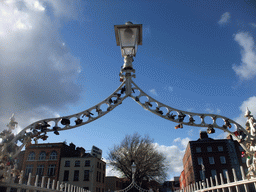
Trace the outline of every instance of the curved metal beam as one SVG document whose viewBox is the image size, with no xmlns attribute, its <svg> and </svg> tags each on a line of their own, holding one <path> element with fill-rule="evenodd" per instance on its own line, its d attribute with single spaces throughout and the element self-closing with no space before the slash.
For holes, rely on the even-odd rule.
<svg viewBox="0 0 256 192">
<path fill-rule="evenodd" d="M 120 190 L 116 190 L 115 192 L 127 192 L 134 187 L 135 188 L 140 191 L 143 192 L 149 192 L 152 190 L 147 190 L 142 188 L 139 186 L 133 181 L 129 186 L 124 189 Z"/>
<path fill-rule="evenodd" d="M 161 117 L 170 121 L 178 123 L 178 125 L 174 128 L 183 128 L 183 124 L 184 125 L 199 127 L 204 127 L 208 128 L 209 132 L 214 132 L 214 128 L 217 128 L 232 135 L 248 153 L 253 154 L 250 149 L 245 145 L 250 142 L 256 138 L 256 136 L 251 134 L 239 124 L 231 119 L 224 116 L 213 114 L 195 113 L 176 109 L 164 104 L 149 96 L 132 81 L 132 88 L 134 91 L 130 96 L 140 105 L 145 109 Z M 235 133 L 229 130 L 233 124 L 237 131 L 246 135 L 246 137 Z M 204 119 L 208 117 L 212 122 L 207 124 Z M 137 89 L 137 93 L 135 92 Z"/>
<path fill-rule="evenodd" d="M 129 96 L 126 94 L 125 85 L 126 81 L 124 81 L 113 93 L 101 102 L 94 106 L 88 109 L 78 113 L 72 115 L 54 118 L 50 118 L 37 121 L 27 126 L 14 137 L 10 130 L 17 124 L 14 119 L 8 124 L 10 129 L 9 134 L 5 136 L 0 144 L 2 154 L 1 152 L 0 158 L 2 158 L 10 152 L 7 150 L 9 146 L 13 145 L 17 143 L 17 141 L 21 141 L 22 143 L 21 147 L 16 148 L 16 152 L 12 152 L 11 156 L 14 158 L 17 156 L 23 146 L 30 142 L 33 137 L 35 141 L 41 139 L 46 140 L 48 136 L 46 136 L 47 132 L 53 132 L 58 135 L 60 131 L 72 129 L 82 126 L 96 120 L 105 115 L 122 103 L 123 100 Z"/>
</svg>

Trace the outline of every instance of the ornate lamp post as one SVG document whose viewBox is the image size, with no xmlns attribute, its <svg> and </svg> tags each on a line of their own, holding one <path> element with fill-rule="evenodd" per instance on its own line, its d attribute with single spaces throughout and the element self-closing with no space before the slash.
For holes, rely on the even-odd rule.
<svg viewBox="0 0 256 192">
<path fill-rule="evenodd" d="M 136 166 L 134 162 L 133 163 L 131 167 L 132 171 L 132 182 L 134 182 L 134 178 L 135 180 L 134 176 L 135 178 Z"/>
<path fill-rule="evenodd" d="M 136 164 L 133 162 L 131 166 L 132 176 L 132 181 L 130 185 L 124 189 L 115 191 L 116 192 L 126 192 L 130 190 L 134 187 L 140 191 L 143 192 L 150 192 L 153 190 L 147 190 L 142 188 L 136 184 L 135 180 Z"/>
<path fill-rule="evenodd" d="M 133 59 L 136 55 L 138 45 L 142 45 L 142 24 L 133 24 L 129 21 L 124 25 L 114 25 L 117 46 L 120 46 L 122 55 L 124 58 L 124 63 L 119 74 L 120 78 L 121 84 L 111 95 L 96 105 L 90 108 L 78 113 L 66 116 L 40 120 L 31 124 L 26 127 L 15 136 L 12 132 L 16 127 L 17 123 L 13 116 L 7 126 L 9 129 L 1 132 L 0 137 L 2 140 L 0 144 L 0 178 L 3 177 L 2 181 L 6 182 L 10 179 L 10 174 L 17 175 L 15 163 L 14 159 L 15 159 L 23 147 L 34 139 L 35 142 L 39 139 L 45 140 L 48 138 L 47 133 L 52 132 L 58 135 L 60 131 L 71 129 L 90 123 L 105 115 L 121 104 L 124 99 L 130 97 L 145 109 L 160 117 L 178 124 L 175 129 L 181 128 L 185 125 L 199 127 L 203 127 L 207 128 L 207 132 L 210 134 L 215 132 L 215 127 L 232 135 L 238 141 L 245 151 L 244 151 L 242 155 L 247 158 L 248 173 L 247 174 L 248 177 L 256 177 L 256 157 L 255 153 L 256 149 L 256 121 L 248 108 L 244 117 L 248 118 L 245 129 L 236 122 L 224 116 L 213 114 L 194 113 L 173 108 L 158 101 L 148 95 L 133 82 L 132 78 L 135 78 L 135 71 L 132 64 Z M 210 123 L 206 123 L 204 119 L 209 116 L 213 121 Z M 236 131 L 232 132 L 228 129 L 235 126 Z M 131 182 L 132 186 L 140 188 L 135 182 Z M 102 104 L 108 106 L 106 110 L 101 108 Z M 201 119 L 200 122 L 195 121 L 194 118 Z M 142 102 L 141 97 L 148 99 Z M 92 111 L 96 111 L 97 114 L 92 114 Z M 140 94 L 135 95 L 135 90 Z"/>
<path fill-rule="evenodd" d="M 124 81 L 125 78 L 126 82 L 126 95 L 130 95 L 131 93 L 131 77 L 135 78 L 135 74 L 131 75 L 131 73 L 135 73 L 135 71 L 133 68 L 132 61 L 133 63 L 133 57 L 135 57 L 137 52 L 137 49 L 138 45 L 142 45 L 142 25 L 140 24 L 134 24 L 130 22 L 128 22 L 124 25 L 115 25 L 114 27 L 117 46 L 120 46 L 122 55 L 123 58 L 124 56 L 124 62 L 123 66 L 119 75 L 120 77 L 120 82 Z"/>
</svg>

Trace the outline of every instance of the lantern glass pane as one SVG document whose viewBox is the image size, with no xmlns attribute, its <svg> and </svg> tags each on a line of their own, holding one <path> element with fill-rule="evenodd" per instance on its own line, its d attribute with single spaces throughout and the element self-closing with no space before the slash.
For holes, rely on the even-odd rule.
<svg viewBox="0 0 256 192">
<path fill-rule="evenodd" d="M 121 28 L 119 32 L 120 38 L 121 46 L 128 47 L 126 46 L 131 47 L 131 46 L 133 47 L 135 46 L 137 38 L 137 33 L 138 29 L 136 28 Z"/>
<path fill-rule="evenodd" d="M 129 55 L 134 56 L 136 55 L 138 39 L 138 29 L 136 28 L 121 28 L 120 30 L 119 28 L 119 33 L 120 47 L 122 52 L 122 56 L 124 56 Z"/>
<path fill-rule="evenodd" d="M 132 173 L 135 173 L 136 171 L 136 167 L 132 167 Z"/>
<path fill-rule="evenodd" d="M 130 55 L 135 56 L 135 52 L 133 47 L 126 47 L 121 49 L 122 53 L 122 56 Z"/>
</svg>

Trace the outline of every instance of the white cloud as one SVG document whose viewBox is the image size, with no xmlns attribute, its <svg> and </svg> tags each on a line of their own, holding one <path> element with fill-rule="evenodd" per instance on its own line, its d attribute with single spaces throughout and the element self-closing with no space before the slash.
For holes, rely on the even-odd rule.
<svg viewBox="0 0 256 192">
<path fill-rule="evenodd" d="M 250 23 L 250 25 L 255 28 L 256 28 L 256 23 Z"/>
<path fill-rule="evenodd" d="M 228 23 L 230 20 L 231 16 L 229 12 L 227 12 L 223 14 L 218 22 L 218 24 L 222 25 Z"/>
<path fill-rule="evenodd" d="M 187 132 L 188 135 L 192 137 L 193 135 L 194 137 L 194 129 L 193 128 L 188 131 Z"/>
<path fill-rule="evenodd" d="M 241 62 L 240 66 L 236 66 L 235 64 L 232 68 L 240 78 L 243 79 L 248 80 L 253 78 L 256 74 L 256 49 L 253 37 L 246 33 L 241 32 L 241 33 L 236 34 L 234 39 L 235 39 L 242 48 L 241 53 L 242 59 L 241 57 Z"/>
<path fill-rule="evenodd" d="M 182 138 L 176 138 L 173 142 L 177 144 L 177 145 L 168 146 L 162 145 L 157 144 L 159 143 L 154 143 L 154 145 L 159 152 L 163 153 L 166 157 L 166 162 L 168 166 L 167 176 L 168 178 L 166 179 L 170 179 L 174 177 L 175 176 L 179 176 L 181 172 L 183 169 L 183 161 L 182 161 L 185 151 L 187 145 L 190 140 L 189 138 L 185 138 L 181 139 Z M 122 177 L 122 175 L 119 171 L 115 170 L 112 166 L 110 166 L 107 159 L 106 164 L 107 162 L 106 172 L 106 176 L 113 176 Z"/>
<path fill-rule="evenodd" d="M 209 108 L 206 108 L 206 111 L 209 113 L 213 113 L 215 111 Z"/>
<path fill-rule="evenodd" d="M 0 25 L 0 55 L 1 59 L 0 64 L 0 99 L 1 103 L 0 114 L 0 129 L 6 128 L 9 118 L 13 112 L 21 128 L 24 127 L 34 120 L 38 120 L 43 118 L 57 116 L 56 111 L 66 106 L 66 104 L 76 102 L 79 97 L 80 90 L 76 82 L 78 75 L 81 70 L 80 61 L 68 50 L 60 36 L 60 19 L 76 19 L 80 9 L 81 1 L 63 0 L 42 0 L 38 1 L 34 0 L 9 1 L 5 0 L 0 3 L 0 16 L 1 20 Z"/>
<path fill-rule="evenodd" d="M 188 142 L 191 139 L 187 138 L 184 139 L 178 138 L 173 141 L 179 145 L 180 146 L 174 145 L 170 146 L 160 145 L 157 143 L 155 143 L 155 145 L 158 151 L 164 153 L 162 154 L 166 155 L 166 161 L 168 165 L 168 169 L 167 173 L 168 179 L 172 178 L 175 176 L 179 176 L 181 172 L 183 169 L 183 161 L 182 161 L 185 151 L 185 147 L 187 146 Z"/>
<path fill-rule="evenodd" d="M 220 114 L 221 110 L 220 112 L 220 109 L 217 108 L 216 110 L 210 108 L 207 108 L 204 110 L 211 114 L 217 113 L 215 114 Z"/>
<path fill-rule="evenodd" d="M 251 112 L 252 116 L 253 114 L 255 118 L 256 116 L 256 96 L 253 96 L 244 101 L 240 107 L 241 114 L 234 120 L 242 126 L 245 127 L 246 120 L 248 120 L 244 117 L 246 110 L 247 106 Z"/>
<path fill-rule="evenodd" d="M 188 108 L 187 111 L 191 112 L 193 109 L 194 108 Z"/>
<path fill-rule="evenodd" d="M 169 86 L 168 89 L 171 93 L 173 91 L 173 87 Z"/>
<path fill-rule="evenodd" d="M 151 89 L 150 91 L 153 95 L 157 96 L 158 95 L 155 89 Z"/>
<path fill-rule="evenodd" d="M 164 88 L 164 89 L 170 92 L 173 92 L 173 87 L 171 86 L 167 86 L 165 87 Z"/>
<path fill-rule="evenodd" d="M 106 176 L 115 176 L 121 178 L 123 176 L 122 173 L 117 170 L 112 166 L 109 164 L 109 160 L 104 159 L 102 160 L 106 162 Z"/>
<path fill-rule="evenodd" d="M 182 148 L 186 148 L 187 145 L 190 140 L 191 139 L 187 137 L 183 139 L 181 139 L 180 137 L 173 140 L 174 143 L 180 143 L 182 147 Z"/>
</svg>

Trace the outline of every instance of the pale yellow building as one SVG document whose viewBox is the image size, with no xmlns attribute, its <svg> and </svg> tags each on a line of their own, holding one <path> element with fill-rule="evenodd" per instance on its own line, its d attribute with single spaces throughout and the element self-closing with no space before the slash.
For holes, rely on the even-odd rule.
<svg viewBox="0 0 256 192">
<path fill-rule="evenodd" d="M 78 157 L 65 157 L 61 158 L 60 170 L 59 175 L 59 181 L 81 187 L 88 190 L 92 192 L 104 192 L 105 190 L 105 179 L 106 163 L 100 159 L 95 156 L 93 156 L 89 153 L 85 153 Z"/>
</svg>

